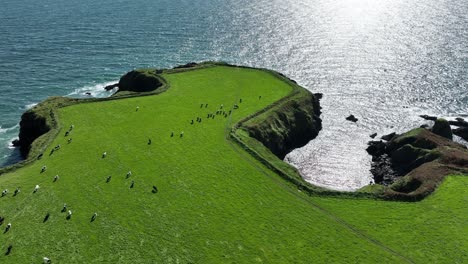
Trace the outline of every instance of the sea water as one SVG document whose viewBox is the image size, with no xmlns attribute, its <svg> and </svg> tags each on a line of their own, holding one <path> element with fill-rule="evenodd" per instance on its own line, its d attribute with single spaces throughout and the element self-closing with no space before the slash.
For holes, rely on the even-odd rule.
<svg viewBox="0 0 468 264">
<path fill-rule="evenodd" d="M 258 0 L 158 0 L 84 0 L 76 1 L 54 0 L 1 0 L 0 12 L 0 164 L 5 165 L 18 161 L 20 156 L 10 143 L 18 134 L 20 116 L 25 111 L 49 96 L 59 95 L 85 98 L 88 91 L 94 97 L 110 96 L 102 89 L 106 85 L 116 82 L 121 75 L 134 68 L 149 67 L 165 68 L 193 61 L 217 60 L 237 64 L 269 68 L 282 72 L 313 92 L 323 93 L 322 106 L 323 129 L 315 140 L 289 154 L 285 160 L 298 167 L 304 178 L 314 184 L 338 190 L 353 190 L 370 183 L 370 158 L 365 151 L 369 135 L 376 132 L 380 135 L 393 131 L 400 132 L 424 123 L 418 114 L 428 114 L 447 117 L 468 116 L 468 1 L 448 0 Z M 355 124 L 344 119 L 352 113 L 360 120 Z"/>
</svg>

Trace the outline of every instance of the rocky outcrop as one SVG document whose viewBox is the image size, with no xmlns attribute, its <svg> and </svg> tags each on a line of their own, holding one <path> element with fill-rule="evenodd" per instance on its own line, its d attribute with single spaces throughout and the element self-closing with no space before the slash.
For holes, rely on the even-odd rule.
<svg viewBox="0 0 468 264">
<path fill-rule="evenodd" d="M 350 116 L 346 117 L 346 120 L 353 122 L 357 122 L 358 121 L 358 117 L 357 119 L 354 115 L 348 115 Z"/>
<path fill-rule="evenodd" d="M 140 92 L 148 92 L 153 91 L 157 89 L 163 85 L 162 81 L 157 77 L 155 73 L 148 70 L 147 71 L 143 70 L 135 70 L 129 72 L 120 78 L 118 85 L 119 92 L 123 91 Z"/>
<path fill-rule="evenodd" d="M 250 136 L 258 140 L 280 159 L 284 159 L 287 153 L 306 144 L 312 139 L 316 137 L 321 129 L 320 108 L 319 100 L 321 96 L 320 94 L 305 93 L 305 91 L 303 96 L 290 99 L 269 111 L 265 117 L 254 119 L 243 124 L 242 128 L 248 132 Z"/>
<path fill-rule="evenodd" d="M 386 192 L 386 196 L 390 198 L 410 200 L 420 200 L 432 192 L 447 174 L 464 174 L 468 173 L 468 151 L 465 146 L 458 144 L 447 138 L 436 134 L 427 129 L 421 128 L 417 128 L 401 135 L 394 136 L 389 142 L 373 141 L 369 143 L 368 151 L 373 157 L 373 163 L 371 171 L 373 173 L 376 183 L 381 183 L 390 187 Z"/>
<path fill-rule="evenodd" d="M 43 115 L 43 113 L 35 111 L 33 109 L 26 112 L 22 115 L 20 123 L 19 140 L 18 144 L 20 149 L 21 155 L 26 158 L 31 148 L 31 145 L 33 141 L 50 130 L 50 126 L 47 123 L 47 117 Z"/>
<path fill-rule="evenodd" d="M 448 121 L 442 118 L 438 118 L 435 122 L 433 127 L 432 130 L 433 133 L 446 138 L 452 140 L 453 137 L 452 132 L 450 125 Z"/>
<path fill-rule="evenodd" d="M 468 141 L 468 127 L 462 127 L 454 129 L 453 130 L 453 134 L 454 134 L 462 138 L 466 141 Z"/>
</svg>

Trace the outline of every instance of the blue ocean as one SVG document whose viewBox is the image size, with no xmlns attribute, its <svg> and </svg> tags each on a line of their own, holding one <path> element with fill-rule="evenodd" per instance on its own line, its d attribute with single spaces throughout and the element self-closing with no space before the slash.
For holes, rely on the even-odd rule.
<svg viewBox="0 0 468 264">
<path fill-rule="evenodd" d="M 84 0 L 76 1 L 54 0 L 2 0 L 0 11 L 0 164 L 4 166 L 20 160 L 18 152 L 10 144 L 18 135 L 21 114 L 49 96 L 85 97 L 87 92 L 96 97 L 110 96 L 103 87 L 118 80 L 121 75 L 135 68 L 150 67 L 166 68 L 194 61 L 213 60 L 258 67 L 270 68 L 282 72 L 313 92 L 322 92 L 323 129 L 315 140 L 288 155 L 285 160 L 299 168 L 304 178 L 314 184 L 340 190 L 354 190 L 370 182 L 370 157 L 365 151 L 369 135 L 376 132 L 380 135 L 394 131 L 400 132 L 425 123 L 418 115 L 425 114 L 447 117 L 468 117 L 468 1 L 446 0 L 267 0 L 190 0 Z M 360 120 L 355 124 L 344 120 L 351 113 Z"/>
</svg>

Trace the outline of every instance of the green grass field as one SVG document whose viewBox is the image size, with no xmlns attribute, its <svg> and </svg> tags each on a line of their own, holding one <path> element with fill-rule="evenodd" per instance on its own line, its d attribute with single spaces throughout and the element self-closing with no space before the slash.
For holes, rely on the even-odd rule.
<svg viewBox="0 0 468 264">
<path fill-rule="evenodd" d="M 158 95 L 75 105 L 59 109 L 58 114 L 62 130 L 40 160 L 15 171 L 0 176 L 0 189 L 9 189 L 9 194 L 0 199 L 0 215 L 6 218 L 1 228 L 10 222 L 12 226 L 8 232 L 0 234 L 0 263 L 41 263 L 43 257 L 48 257 L 55 263 L 383 263 L 466 263 L 468 259 L 468 177 L 449 177 L 434 195 L 418 203 L 389 202 L 366 199 L 345 199 L 308 196 L 269 170 L 261 163 L 228 139 L 227 134 L 236 122 L 286 96 L 293 90 L 290 84 L 265 71 L 249 69 L 218 66 L 204 69 L 163 75 L 171 87 L 165 92 Z M 213 119 L 206 119 L 208 113 L 215 113 L 222 103 L 227 110 L 236 102 L 240 107 L 228 117 L 218 115 Z M 73 213 L 69 221 L 61 210 L 65 202 Z M 59 144 L 62 148 L 49 156 L 50 149 Z M 68 138 L 63 135 L 73 123 L 74 127 Z M 22 191 L 16 196 L 11 195 L 18 186 Z M 9 245 L 13 246 L 10 255 L 4 255 Z M 47 213 L 51 214 L 47 222 L 42 222 Z M 95 212 L 99 215 L 92 223 L 91 218 Z M 45 164 L 48 169 L 43 173 L 39 173 Z M 60 179 L 53 183 L 54 175 L 59 175 Z M 41 189 L 33 193 L 36 183 Z M 152 193 L 153 186 L 157 186 L 158 192 Z M 127 171 L 133 172 L 127 179 Z"/>
</svg>

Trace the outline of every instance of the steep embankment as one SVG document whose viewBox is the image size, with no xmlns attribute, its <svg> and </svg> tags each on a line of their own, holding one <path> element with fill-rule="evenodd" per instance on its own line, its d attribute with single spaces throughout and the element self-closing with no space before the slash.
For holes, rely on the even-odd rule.
<svg viewBox="0 0 468 264">
<path fill-rule="evenodd" d="M 320 108 L 319 101 L 320 95 L 315 95 L 309 92 L 303 91 L 300 97 L 294 97 L 279 104 L 275 107 L 265 113 L 265 116 L 250 120 L 242 124 L 242 129 L 245 129 L 251 136 L 259 141 L 278 157 L 282 160 L 292 150 L 303 146 L 316 137 L 321 129 Z"/>
</svg>

